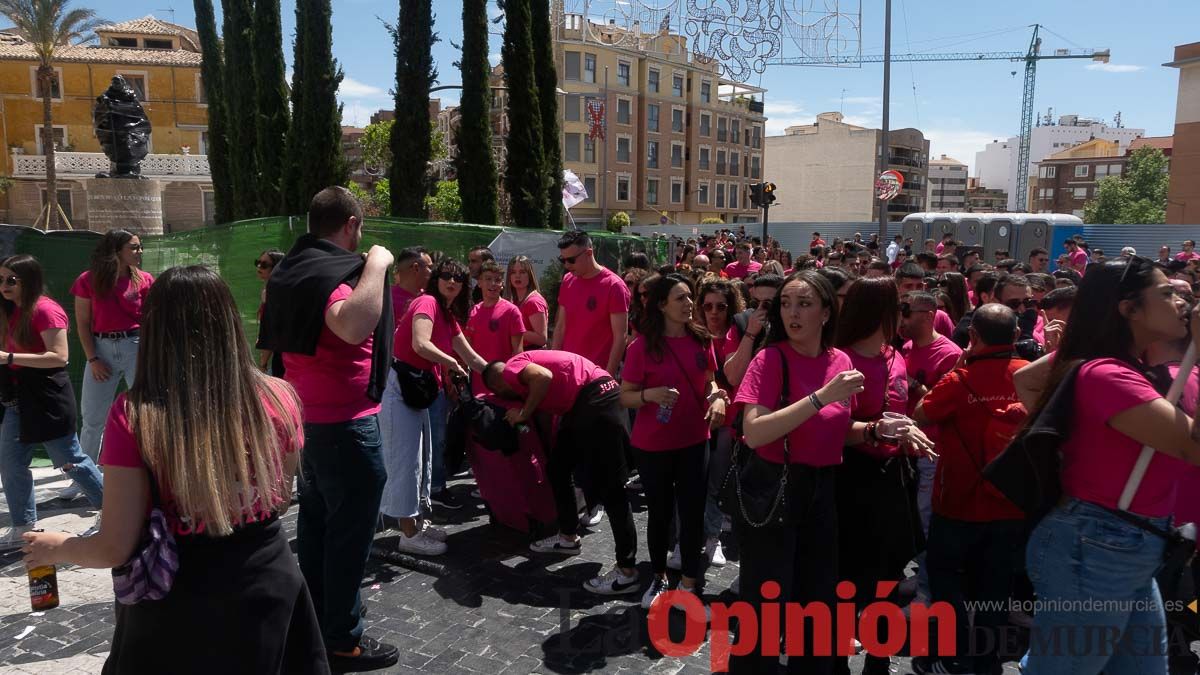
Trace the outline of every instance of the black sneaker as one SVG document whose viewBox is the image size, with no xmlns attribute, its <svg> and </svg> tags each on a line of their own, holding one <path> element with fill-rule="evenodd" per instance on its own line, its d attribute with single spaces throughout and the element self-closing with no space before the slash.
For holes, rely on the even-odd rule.
<svg viewBox="0 0 1200 675">
<path fill-rule="evenodd" d="M 443 508 L 453 510 L 461 509 L 463 506 L 462 502 L 457 499 L 449 489 L 444 489 L 434 492 L 430 496 L 430 500 Z"/>
<path fill-rule="evenodd" d="M 394 646 L 380 642 L 368 636 L 363 636 L 360 640 L 357 650 L 358 654 L 353 656 L 336 654 L 332 651 L 328 651 L 328 660 L 331 671 L 335 673 L 344 673 L 363 672 L 383 669 L 395 665 L 398 661 L 398 648 Z"/>
</svg>

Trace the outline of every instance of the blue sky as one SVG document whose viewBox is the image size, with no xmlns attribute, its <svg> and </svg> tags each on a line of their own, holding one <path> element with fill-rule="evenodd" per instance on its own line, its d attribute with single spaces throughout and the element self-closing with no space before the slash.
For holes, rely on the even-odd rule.
<svg viewBox="0 0 1200 675">
<path fill-rule="evenodd" d="M 1029 24 L 1040 23 L 1055 33 L 1044 33 L 1043 52 L 1069 47 L 1111 48 L 1112 62 L 1106 66 L 1086 61 L 1044 61 L 1039 65 L 1036 107 L 1041 115 L 1052 106 L 1055 116 L 1072 113 L 1110 121 L 1119 110 L 1126 127 L 1145 128 L 1149 136 L 1173 133 L 1178 71 L 1160 65 L 1171 60 L 1174 45 L 1200 40 L 1200 4 L 1194 0 L 1087 0 L 1006 0 L 1000 3 L 977 0 L 893 0 L 893 53 L 960 51 L 1025 51 L 1029 41 Z M 994 62 L 893 64 L 891 127 L 917 127 L 931 140 L 931 153 L 948 155 L 973 165 L 975 152 L 992 140 L 1017 134 L 1020 115 L 1023 63 Z M 767 88 L 768 133 L 781 133 L 785 125 L 811 122 L 818 112 L 841 110 L 852 123 L 877 126 L 880 122 L 882 65 L 874 64 L 857 68 L 771 67 L 749 82 Z M 334 52 L 346 73 L 341 92 L 347 124 L 365 124 L 373 110 L 390 107 L 395 61 L 388 35 L 377 16 L 395 22 L 399 3 L 374 0 L 334 0 Z M 73 4 L 91 6 L 109 20 L 123 20 L 151 14 L 170 21 L 172 6 L 176 23 L 195 25 L 190 0 L 78 0 Z M 442 84 L 459 83 L 454 46 L 461 38 L 461 1 L 433 0 L 440 41 L 434 49 Z M 883 0 L 861 0 L 862 54 L 881 53 L 883 38 Z M 295 1 L 283 0 L 285 53 L 290 62 Z M 787 6 L 835 4 L 835 0 L 783 0 Z M 454 104 L 456 93 L 442 92 L 443 104 Z M 784 55 L 795 54 L 797 47 L 784 40 Z M 711 0 L 708 4 L 728 8 L 733 0 Z M 494 36 L 492 51 L 498 61 L 499 38 Z M 672 0 L 642 0 L 662 7 Z M 848 0 L 840 0 L 843 8 L 857 6 Z M 611 6 L 616 0 L 594 0 Z"/>
</svg>

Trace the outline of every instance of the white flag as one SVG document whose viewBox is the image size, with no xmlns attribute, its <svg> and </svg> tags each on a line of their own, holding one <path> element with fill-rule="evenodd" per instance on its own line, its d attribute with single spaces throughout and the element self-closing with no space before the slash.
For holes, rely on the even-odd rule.
<svg viewBox="0 0 1200 675">
<path fill-rule="evenodd" d="M 564 207 L 568 209 L 584 201 L 588 198 L 588 193 L 583 183 L 573 171 L 564 169 L 563 174 L 563 179 L 562 200 Z"/>
</svg>

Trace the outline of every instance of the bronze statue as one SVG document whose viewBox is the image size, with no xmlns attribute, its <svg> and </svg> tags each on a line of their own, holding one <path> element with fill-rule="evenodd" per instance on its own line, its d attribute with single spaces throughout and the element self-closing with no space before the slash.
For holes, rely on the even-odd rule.
<svg viewBox="0 0 1200 675">
<path fill-rule="evenodd" d="M 140 163 L 148 153 L 151 124 L 135 92 L 121 75 L 113 76 L 110 87 L 96 99 L 94 114 L 95 132 L 104 152 L 116 169 L 111 175 L 102 173 L 96 177 L 131 178 L 140 178 Z"/>
</svg>

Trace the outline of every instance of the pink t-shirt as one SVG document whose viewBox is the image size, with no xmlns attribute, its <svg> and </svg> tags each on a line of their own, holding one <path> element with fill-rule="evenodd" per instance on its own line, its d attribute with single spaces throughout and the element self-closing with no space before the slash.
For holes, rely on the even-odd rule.
<svg viewBox="0 0 1200 675">
<path fill-rule="evenodd" d="M 31 342 L 27 344 L 17 344 L 15 334 L 21 320 L 21 310 L 19 306 L 15 306 L 8 322 L 8 336 L 5 350 L 14 353 L 28 353 L 41 354 L 46 352 L 46 346 L 41 336 L 42 332 L 51 329 L 68 329 L 68 318 L 60 304 L 44 295 L 39 297 L 35 304 L 31 318 Z M 20 368 L 20 366 L 14 365 L 10 368 Z"/>
<path fill-rule="evenodd" d="M 1191 252 L 1186 252 L 1182 251 L 1175 255 L 1175 260 L 1185 262 L 1187 262 L 1193 259 L 1200 258 L 1200 254 L 1196 253 L 1195 251 Z"/>
<path fill-rule="evenodd" d="M 432 295 L 422 295 L 410 302 L 405 314 L 398 320 L 394 340 L 394 355 L 396 359 L 422 370 L 437 371 L 436 364 L 418 355 L 413 347 L 413 324 L 416 316 L 426 316 L 433 322 L 431 338 L 432 344 L 444 353 L 453 356 L 453 338 L 462 333 L 459 323 L 452 317 L 447 318 Z"/>
<path fill-rule="evenodd" d="M 394 320 L 398 322 L 400 318 L 404 316 L 411 301 L 423 294 L 423 292 L 416 295 L 399 286 L 391 286 L 391 293 L 393 308 L 393 314 Z"/>
<path fill-rule="evenodd" d="M 923 347 L 916 347 L 910 339 L 903 347 L 902 351 L 906 364 L 907 375 L 921 384 L 930 389 L 946 374 L 953 370 L 963 351 L 958 345 L 944 335 L 938 335 L 937 339 Z M 909 415 L 915 407 L 916 401 L 910 401 Z"/>
<path fill-rule="evenodd" d="M 1070 254 L 1070 261 L 1071 267 L 1082 274 L 1089 262 L 1089 257 L 1087 253 L 1081 249 L 1077 249 L 1074 253 Z"/>
<path fill-rule="evenodd" d="M 764 349 L 753 358 L 739 387 L 735 403 L 761 405 L 773 410 L 777 408 L 782 387 L 782 353 L 787 360 L 789 375 L 789 399 L 794 402 L 818 390 L 837 374 L 854 368 L 850 358 L 839 349 L 830 349 L 815 357 L 807 357 L 798 353 L 785 342 L 775 346 Z M 825 403 L 819 412 L 788 433 L 790 461 L 819 467 L 841 464 L 845 437 L 851 422 L 851 403 L 846 401 L 834 401 Z M 783 438 L 755 449 L 760 456 L 771 462 L 782 463 L 784 458 Z"/>
<path fill-rule="evenodd" d="M 934 330 L 940 334 L 948 336 L 953 334 L 956 327 L 954 322 L 947 313 L 940 309 L 935 311 L 934 322 Z"/>
<path fill-rule="evenodd" d="M 143 460 L 135 432 L 131 429 L 126 407 L 127 393 L 120 393 L 110 408 L 103 437 L 103 446 L 99 463 L 106 466 L 133 468 L 148 468 Z M 263 401 L 268 415 L 274 427 L 282 454 L 298 452 L 304 444 L 304 433 L 301 412 L 290 402 L 290 396 L 279 387 L 275 380 L 270 386 L 274 387 L 284 407 L 282 411 L 276 410 L 264 396 Z M 184 536 L 203 533 L 206 527 L 204 522 L 189 522 L 181 520 L 175 511 L 173 494 L 160 481 L 158 485 L 164 514 L 175 535 Z M 255 498 L 250 508 L 244 510 L 241 524 L 247 524 L 268 518 L 284 503 L 280 495 L 265 505 L 260 495 Z M 152 507 L 148 501 L 147 512 Z"/>
<path fill-rule="evenodd" d="M 524 321 L 525 330 L 530 331 L 534 330 L 533 326 L 529 318 L 536 314 L 548 314 L 548 305 L 544 297 L 538 291 L 533 291 L 519 304 L 519 309 Z"/>
<path fill-rule="evenodd" d="M 116 332 L 132 330 L 140 327 L 142 315 L 142 306 L 154 280 L 150 274 L 140 270 L 135 270 L 141 277 L 137 288 L 131 288 L 132 277 L 119 278 L 111 291 L 103 297 L 94 297 L 90 271 L 83 272 L 72 285 L 70 292 L 74 296 L 91 300 L 92 321 L 90 329 L 94 332 Z"/>
<path fill-rule="evenodd" d="M 853 419 L 860 421 L 871 421 L 879 419 L 885 411 L 902 414 L 907 411 L 908 399 L 907 374 L 905 358 L 892 347 L 885 347 L 880 355 L 864 356 L 849 348 L 844 350 L 854 367 L 864 374 L 864 390 L 853 398 Z M 876 445 L 862 444 L 857 449 L 867 454 L 879 457 L 896 455 L 898 446 L 882 444 Z"/>
<path fill-rule="evenodd" d="M 1180 473 L 1174 514 L 1176 521 L 1200 523 L 1200 466 L 1189 465 Z M 1186 384 L 1178 405 L 1187 414 L 1194 417 L 1200 400 L 1200 376 L 1194 369 Z M 1178 374 L 1179 364 L 1173 364 L 1167 367 L 1173 379 Z M 1196 546 L 1200 551 L 1200 540 Z"/>
<path fill-rule="evenodd" d="M 561 345 L 562 350 L 577 354 L 602 367 L 607 365 L 613 345 L 613 333 L 610 315 L 628 313 L 630 293 L 622 278 L 605 267 L 599 274 L 588 279 L 582 279 L 571 273 L 566 274 L 560 287 L 558 298 L 558 305 L 566 311 L 565 335 Z"/>
<path fill-rule="evenodd" d="M 322 326 L 316 349 L 313 355 L 284 352 L 285 378 L 295 389 L 304 407 L 305 422 L 325 424 L 343 422 L 378 413 L 381 406 L 367 397 L 366 392 L 370 377 L 373 335 L 358 345 L 349 344 L 337 336 L 327 324 Z M 348 284 L 341 284 L 333 291 L 325 304 L 325 313 L 334 304 L 350 297 L 353 289 Z"/>
<path fill-rule="evenodd" d="M 1062 487 L 1067 495 L 1109 507 L 1115 508 L 1137 458 L 1141 453 L 1142 444 L 1110 427 L 1108 421 L 1117 414 L 1162 397 L 1143 375 L 1121 361 L 1105 357 L 1086 363 L 1080 368 L 1075 385 L 1074 416 L 1078 423 L 1063 446 Z M 1188 466 L 1184 461 L 1156 452 L 1129 510 L 1143 516 L 1160 517 L 1171 514 L 1175 507 L 1177 479 Z"/>
<path fill-rule="evenodd" d="M 940 255 L 943 251 L 946 245 L 942 242 L 940 242 L 936 245 L 935 250 L 935 254 Z"/>
<path fill-rule="evenodd" d="M 516 353 L 512 347 L 512 338 L 522 336 L 525 330 L 524 321 L 517 306 L 502 297 L 494 306 L 488 307 L 482 302 L 477 304 L 471 309 L 464 333 L 474 349 L 486 362 L 506 361 Z M 481 393 L 486 391 L 481 374 L 472 371 L 472 392 Z"/>
<path fill-rule="evenodd" d="M 738 260 L 727 264 L 724 270 L 730 279 L 743 279 L 751 274 L 755 274 L 761 270 L 762 264 L 752 260 L 746 265 L 742 265 Z"/>
<path fill-rule="evenodd" d="M 635 419 L 630 441 L 634 447 L 646 451 L 665 451 L 689 447 L 703 442 L 709 438 L 709 425 L 703 421 L 708 405 L 704 398 L 709 374 L 716 371 L 716 358 L 712 345 L 702 346 L 690 336 L 663 338 L 663 353 L 657 357 L 651 354 L 645 338 L 641 336 L 628 346 L 621 375 L 622 381 L 640 385 L 643 390 L 664 386 L 678 389 L 679 397 L 667 423 L 658 422 L 659 405 L 649 401 L 639 409 Z"/>
<path fill-rule="evenodd" d="M 528 395 L 528 387 L 520 382 L 519 374 L 528 365 L 532 363 L 549 370 L 553 377 L 547 394 L 538 409 L 556 415 L 566 415 L 575 404 L 581 389 L 591 382 L 609 375 L 605 370 L 583 357 L 566 351 L 544 350 L 533 350 L 518 354 L 508 360 L 502 373 L 503 380 L 523 398 Z"/>
</svg>

